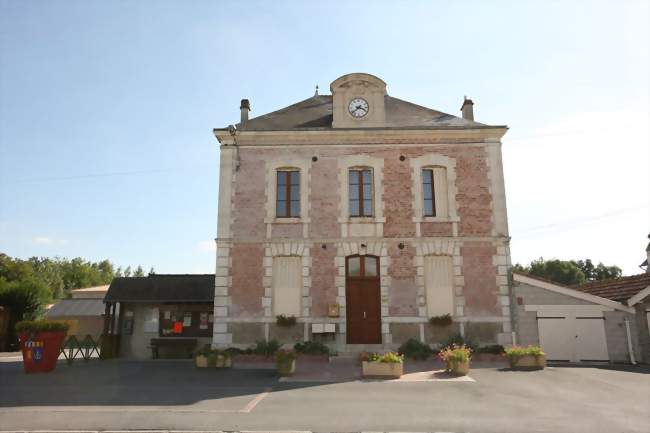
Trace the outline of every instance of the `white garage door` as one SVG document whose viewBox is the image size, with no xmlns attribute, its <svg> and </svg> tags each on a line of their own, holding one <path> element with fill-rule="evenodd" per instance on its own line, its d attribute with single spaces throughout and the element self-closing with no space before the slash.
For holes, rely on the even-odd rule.
<svg viewBox="0 0 650 433">
<path fill-rule="evenodd" d="M 546 354 L 548 360 L 581 361 L 605 361 L 609 360 L 604 325 L 604 317 L 584 317 L 567 315 L 563 317 L 538 317 L 538 322 L 540 345 Z"/>
</svg>

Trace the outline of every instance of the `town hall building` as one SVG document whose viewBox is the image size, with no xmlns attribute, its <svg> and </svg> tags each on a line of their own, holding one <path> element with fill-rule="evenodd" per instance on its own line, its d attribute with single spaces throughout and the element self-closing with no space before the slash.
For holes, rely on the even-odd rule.
<svg viewBox="0 0 650 433">
<path fill-rule="evenodd" d="M 502 161 L 501 140 L 508 127 L 487 125 L 474 121 L 472 100 L 464 98 L 460 118 L 389 96 L 386 83 L 371 74 L 355 73 L 336 78 L 330 85 L 331 95 L 316 95 L 269 114 L 248 118 L 252 107 L 248 99 L 241 100 L 241 123 L 213 130 L 220 145 L 220 173 L 213 334 L 214 347 L 246 347 L 259 340 L 275 339 L 285 344 L 316 339 L 344 352 L 380 345 L 392 349 L 412 337 L 435 346 L 456 333 L 484 344 L 508 344 L 512 343 L 511 300 L 507 274 L 511 264 Z M 430 318 L 441 323 L 452 317 L 450 326 L 430 326 Z"/>
</svg>

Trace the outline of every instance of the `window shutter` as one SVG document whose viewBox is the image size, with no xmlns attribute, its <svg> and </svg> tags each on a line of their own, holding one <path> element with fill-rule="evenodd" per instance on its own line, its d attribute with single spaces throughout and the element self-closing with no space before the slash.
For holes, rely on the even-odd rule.
<svg viewBox="0 0 650 433">
<path fill-rule="evenodd" d="M 275 257 L 273 260 L 273 295 L 274 315 L 278 315 L 283 314 L 287 316 L 301 316 L 301 303 L 302 269 L 300 257 Z"/>
<path fill-rule="evenodd" d="M 436 215 L 438 217 L 448 217 L 448 189 L 446 168 L 442 167 L 434 167 L 433 172 L 433 177 L 435 201 Z"/>
<path fill-rule="evenodd" d="M 427 256 L 424 258 L 425 272 L 425 281 L 427 308 L 429 317 L 449 314 L 453 316 L 454 312 L 454 300 L 453 271 L 452 258 L 448 256 Z"/>
</svg>

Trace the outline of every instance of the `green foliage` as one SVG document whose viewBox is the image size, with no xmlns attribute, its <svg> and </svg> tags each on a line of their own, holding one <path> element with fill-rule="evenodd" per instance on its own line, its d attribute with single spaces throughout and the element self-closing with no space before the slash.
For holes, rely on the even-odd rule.
<svg viewBox="0 0 650 433">
<path fill-rule="evenodd" d="M 276 362 L 281 363 L 289 362 L 295 360 L 297 356 L 295 352 L 291 350 L 280 350 L 276 352 L 275 356 Z"/>
<path fill-rule="evenodd" d="M 252 353 L 261 355 L 270 356 L 275 354 L 279 349 L 281 345 L 277 340 L 273 339 L 272 340 L 266 341 L 262 340 L 258 340 L 255 345 L 252 349 Z"/>
<path fill-rule="evenodd" d="M 369 362 L 394 363 L 403 363 L 403 356 L 395 352 L 387 352 L 383 354 L 373 353 L 368 355 L 367 360 Z"/>
<path fill-rule="evenodd" d="M 622 270 L 616 266 L 607 266 L 600 262 L 595 267 L 590 259 L 584 259 L 586 260 L 571 261 L 584 273 L 586 281 L 597 281 L 622 277 Z"/>
<path fill-rule="evenodd" d="M 294 344 L 294 350 L 299 353 L 305 354 L 316 355 L 329 355 L 330 351 L 328 347 L 320 342 L 310 341 L 299 343 Z"/>
<path fill-rule="evenodd" d="M 58 321 L 42 320 L 38 320 L 36 321 L 21 321 L 16 324 L 16 332 L 21 333 L 27 333 L 31 334 L 41 332 L 67 332 L 69 325 L 66 323 Z"/>
<path fill-rule="evenodd" d="M 296 325 L 297 321 L 296 317 L 292 315 L 293 316 L 286 316 L 282 314 L 276 316 L 276 323 L 278 326 L 285 327 L 291 327 Z"/>
<path fill-rule="evenodd" d="M 411 338 L 401 345 L 398 350 L 399 353 L 406 356 L 408 358 L 416 360 L 426 360 L 432 353 L 431 348 L 427 345 L 423 343 L 418 340 Z"/>
<path fill-rule="evenodd" d="M 438 355 L 443 361 L 448 362 L 468 362 L 471 358 L 472 349 L 464 345 L 454 345 L 456 344 L 446 347 L 440 351 Z"/>
<path fill-rule="evenodd" d="M 442 343 L 441 347 L 449 347 L 454 345 L 457 346 L 465 346 L 469 348 L 473 351 L 477 350 L 478 346 L 477 342 L 470 338 L 465 338 L 459 334 L 452 335 L 446 340 Z"/>
<path fill-rule="evenodd" d="M 518 346 L 513 346 L 509 348 L 505 349 L 505 355 L 508 357 L 520 357 L 529 355 L 532 356 L 541 356 L 546 355 L 539 346 L 530 345 L 526 347 Z"/>
<path fill-rule="evenodd" d="M 606 279 L 617 278 L 622 275 L 622 270 L 616 266 L 606 266 L 601 262 L 595 267 L 590 259 L 565 261 L 556 259 L 550 260 L 545 260 L 541 257 L 533 261 L 528 265 L 524 266 L 517 264 L 513 267 L 513 270 L 539 277 L 561 284 L 568 285 L 573 285 L 582 284 L 589 281 L 597 281 Z"/>
<path fill-rule="evenodd" d="M 486 346 L 480 346 L 477 350 L 476 348 L 476 353 L 498 354 L 503 354 L 504 352 L 504 347 L 501 345 L 490 345 Z"/>
<path fill-rule="evenodd" d="M 518 264 L 514 265 L 514 270 L 542 278 L 561 284 L 567 285 L 580 284 L 585 282 L 585 275 L 575 263 L 570 261 L 564 261 L 556 259 L 547 261 L 540 257 L 540 258 L 531 262 L 530 265 L 524 267 Z"/>
<path fill-rule="evenodd" d="M 435 326 L 450 326 L 453 322 L 452 318 L 450 314 L 443 314 L 445 315 L 435 316 L 431 317 L 429 320 L 430 325 Z"/>
</svg>

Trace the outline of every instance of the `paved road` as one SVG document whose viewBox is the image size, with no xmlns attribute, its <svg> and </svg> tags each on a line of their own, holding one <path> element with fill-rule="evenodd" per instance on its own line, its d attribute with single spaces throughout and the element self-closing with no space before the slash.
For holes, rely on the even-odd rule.
<svg viewBox="0 0 650 433">
<path fill-rule="evenodd" d="M 0 430 L 78 429 L 83 430 L 140 429 L 194 430 L 296 430 L 328 432 L 393 431 L 500 432 L 650 432 L 650 369 L 637 368 L 633 372 L 606 369 L 557 367 L 537 372 L 509 372 L 493 368 L 475 369 L 470 373 L 476 382 L 435 382 L 397 383 L 351 381 L 342 383 L 279 383 L 271 370 L 219 370 L 195 369 L 186 361 L 131 362 L 119 361 L 92 361 L 87 364 L 79 363 L 69 367 L 61 363 L 55 372 L 45 375 L 23 375 L 20 362 L 0 362 Z"/>
</svg>

